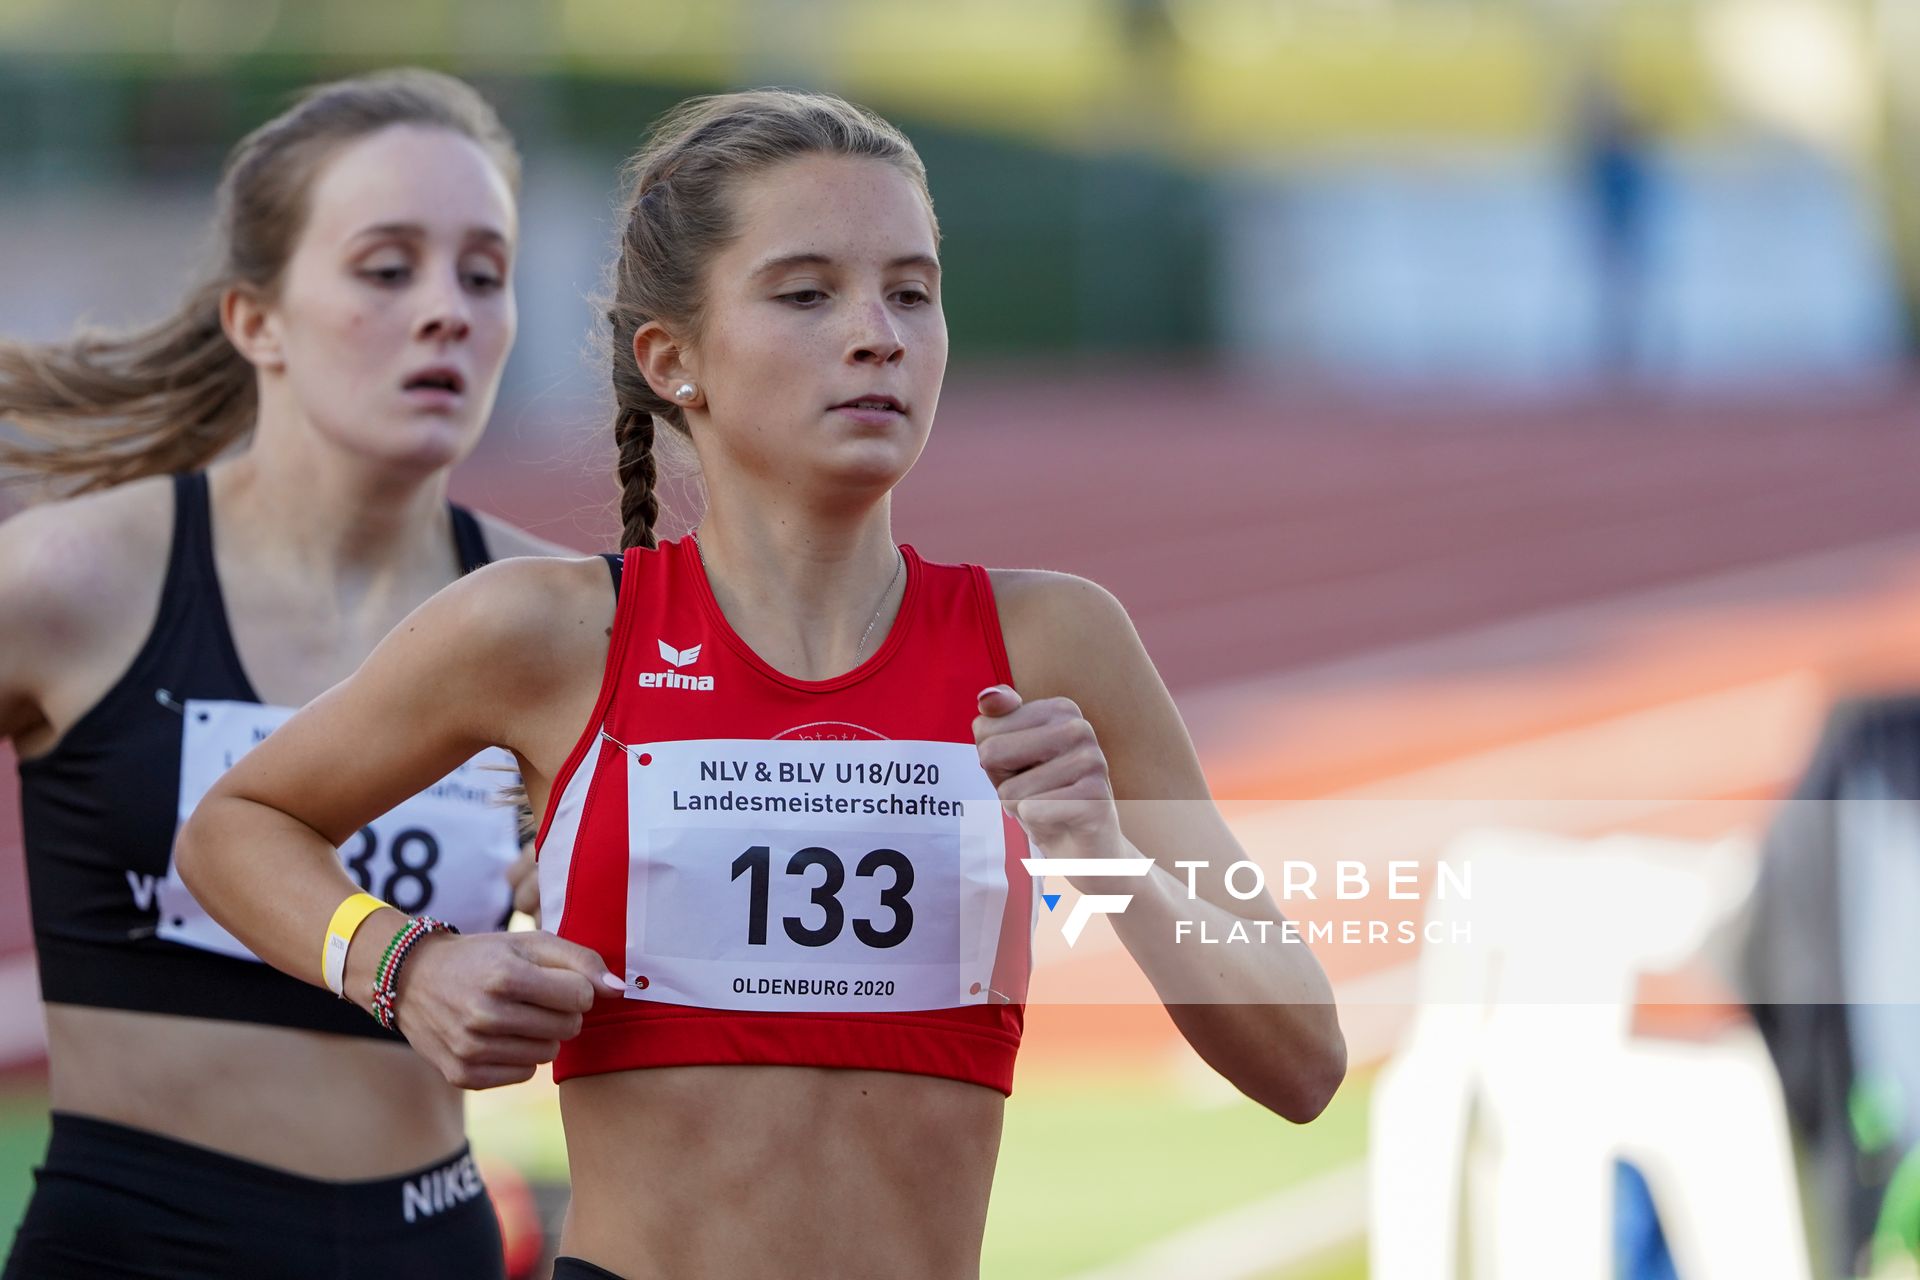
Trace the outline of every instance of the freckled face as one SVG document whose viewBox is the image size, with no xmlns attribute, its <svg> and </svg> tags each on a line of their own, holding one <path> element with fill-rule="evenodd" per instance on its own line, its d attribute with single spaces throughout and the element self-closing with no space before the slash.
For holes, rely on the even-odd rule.
<svg viewBox="0 0 1920 1280">
<path fill-rule="evenodd" d="M 912 179 L 888 162 L 868 158 L 809 156 L 783 163 L 740 182 L 732 196 L 737 237 L 708 264 L 702 331 L 688 361 L 705 398 L 709 429 L 738 466 L 789 482 L 814 481 L 869 492 L 892 487 L 909 469 L 926 443 L 943 380 L 949 342 L 940 302 L 937 236 L 929 205 Z"/>
<path fill-rule="evenodd" d="M 288 384 L 307 421 L 328 441 L 366 458 L 418 469 L 447 467 L 470 451 L 487 422 L 517 323 L 510 275 L 517 223 L 511 189 L 483 148 L 452 130 L 396 125 L 347 145 L 332 156 L 311 186 L 307 221 L 271 309 Z"/>
</svg>

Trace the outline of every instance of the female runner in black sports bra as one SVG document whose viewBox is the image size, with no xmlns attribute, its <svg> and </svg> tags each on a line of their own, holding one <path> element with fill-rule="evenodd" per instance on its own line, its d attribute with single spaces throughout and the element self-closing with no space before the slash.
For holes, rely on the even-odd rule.
<svg viewBox="0 0 1920 1280">
<path fill-rule="evenodd" d="M 47 1019 L 54 1134 L 4 1276 L 280 1280 L 368 1275 L 478 1277 L 503 1274 L 498 1224 L 464 1147 L 461 1097 L 434 1068 L 351 1004 L 257 962 L 196 905 L 169 863 L 176 824 L 227 765 L 299 706 L 348 675 L 396 622 L 442 587 L 492 558 L 556 551 L 519 531 L 448 506 L 447 475 L 484 429 L 514 332 L 517 154 L 493 110 L 462 82 L 411 70 L 322 85 L 238 144 L 219 191 L 224 262 L 168 321 L 124 338 L 86 334 L 50 347 L 0 343 L 0 414 L 38 440 L 0 452 L 0 461 L 81 493 L 28 510 L 0 526 L 0 727 L 18 751 L 33 922 Z M 340 850 L 346 873 L 374 896 L 482 931 L 501 928 L 511 910 L 517 849 L 512 811 L 494 801 L 503 777 L 478 760 L 356 832 Z"/>
</svg>

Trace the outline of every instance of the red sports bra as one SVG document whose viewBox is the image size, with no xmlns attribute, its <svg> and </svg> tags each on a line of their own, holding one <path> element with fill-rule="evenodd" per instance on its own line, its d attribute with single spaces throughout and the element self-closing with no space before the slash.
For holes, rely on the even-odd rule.
<svg viewBox="0 0 1920 1280">
<path fill-rule="evenodd" d="M 593 949 L 628 983 L 625 1000 L 599 1002 L 555 1062 L 555 1078 L 682 1064 L 770 1064 L 887 1070 L 954 1078 L 1010 1093 L 1030 964 L 1037 891 L 1021 864 L 1027 843 L 979 766 L 971 732 L 979 689 L 1012 681 L 989 580 L 980 566 L 930 564 L 904 546 L 906 588 L 897 620 L 876 653 L 852 671 L 824 682 L 792 679 L 760 660 L 723 618 L 691 537 L 625 553 L 606 671 L 594 715 L 556 780 L 537 843 L 543 927 Z"/>
</svg>

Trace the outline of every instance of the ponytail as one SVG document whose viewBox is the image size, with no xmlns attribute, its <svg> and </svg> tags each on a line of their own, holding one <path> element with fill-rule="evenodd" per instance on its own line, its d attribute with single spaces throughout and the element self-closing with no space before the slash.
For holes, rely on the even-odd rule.
<svg viewBox="0 0 1920 1280">
<path fill-rule="evenodd" d="M 84 332 L 63 343 L 40 345 L 0 342 L 0 417 L 16 425 L 32 444 L 0 439 L 0 468 L 49 479 L 65 492 L 89 492 L 138 479 L 201 467 L 248 434 L 255 420 L 257 393 L 253 368 L 228 341 L 220 325 L 221 285 L 209 283 L 196 290 L 172 317 L 143 330 L 119 336 Z"/>
</svg>

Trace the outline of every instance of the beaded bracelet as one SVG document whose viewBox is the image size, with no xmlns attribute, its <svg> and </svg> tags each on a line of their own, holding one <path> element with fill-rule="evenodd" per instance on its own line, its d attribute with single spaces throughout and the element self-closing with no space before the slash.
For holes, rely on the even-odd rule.
<svg viewBox="0 0 1920 1280">
<path fill-rule="evenodd" d="M 381 1027 L 390 1031 L 396 1029 L 395 1001 L 398 976 L 405 959 L 420 939 L 431 933 L 442 932 L 457 934 L 458 930 L 446 922 L 429 917 L 413 917 L 390 941 L 376 971 L 372 1001 L 372 1014 Z"/>
</svg>

